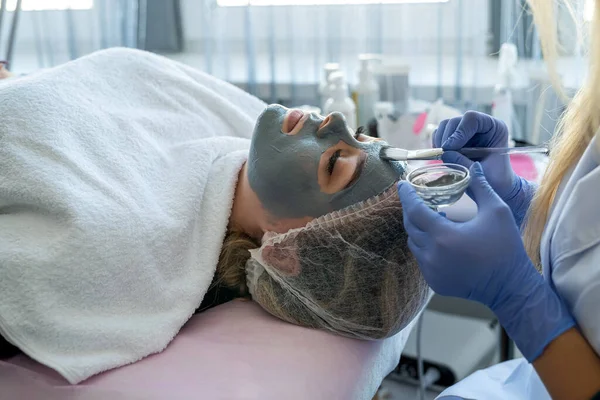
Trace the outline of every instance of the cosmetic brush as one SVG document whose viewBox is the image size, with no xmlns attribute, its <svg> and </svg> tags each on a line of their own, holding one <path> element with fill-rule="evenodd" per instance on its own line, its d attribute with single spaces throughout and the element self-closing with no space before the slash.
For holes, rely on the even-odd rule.
<svg viewBox="0 0 600 400">
<path fill-rule="evenodd" d="M 505 155 L 516 154 L 539 153 L 548 153 L 548 148 L 545 144 L 538 146 L 512 147 L 497 148 L 479 147 L 467 148 L 463 148 L 456 150 L 445 150 L 449 152 L 455 151 L 471 159 L 480 159 L 492 154 Z M 420 160 L 440 160 L 445 151 L 441 148 L 413 150 L 409 150 L 387 146 L 380 149 L 380 158 L 387 160 L 401 161 Z"/>
</svg>

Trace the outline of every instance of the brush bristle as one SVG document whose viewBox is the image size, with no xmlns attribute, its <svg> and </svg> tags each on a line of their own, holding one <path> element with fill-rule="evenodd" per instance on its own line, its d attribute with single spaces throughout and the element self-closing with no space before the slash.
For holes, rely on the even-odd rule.
<svg viewBox="0 0 600 400">
<path fill-rule="evenodd" d="M 408 151 L 404 149 L 402 149 L 391 147 L 385 147 L 380 150 L 380 158 L 390 160 L 402 161 L 406 161 L 408 155 Z"/>
</svg>

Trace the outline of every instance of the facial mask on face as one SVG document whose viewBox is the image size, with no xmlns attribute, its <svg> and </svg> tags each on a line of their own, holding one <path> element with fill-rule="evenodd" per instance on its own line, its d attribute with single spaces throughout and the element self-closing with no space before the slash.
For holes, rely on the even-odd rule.
<svg viewBox="0 0 600 400">
<path fill-rule="evenodd" d="M 384 142 L 378 141 L 363 143 L 354 139 L 342 116 L 334 114 L 331 120 L 323 129 L 318 130 L 323 119 L 313 114 L 309 116 L 299 132 L 294 135 L 286 135 L 281 131 L 287 109 L 278 105 L 270 105 L 259 117 L 254 131 L 247 165 L 249 182 L 266 210 L 275 217 L 286 218 L 317 217 L 365 200 L 382 192 L 399 179 L 405 172 L 403 163 L 382 160 L 379 155 Z M 349 187 L 333 194 L 323 193 L 319 187 L 318 178 L 319 163 L 322 153 L 341 141 L 365 152 L 367 157 L 359 178 Z"/>
</svg>

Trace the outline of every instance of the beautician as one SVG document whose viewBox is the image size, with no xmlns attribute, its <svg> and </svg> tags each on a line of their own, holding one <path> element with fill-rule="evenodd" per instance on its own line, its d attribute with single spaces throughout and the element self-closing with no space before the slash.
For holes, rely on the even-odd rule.
<svg viewBox="0 0 600 400">
<path fill-rule="evenodd" d="M 407 183 L 398 186 L 410 248 L 416 257 L 424 277 L 433 290 L 441 295 L 460 297 L 480 302 L 491 309 L 529 363 L 530 375 L 522 367 L 498 385 L 498 365 L 471 377 L 444 393 L 466 398 L 541 398 L 550 396 L 554 399 L 600 399 L 600 161 L 600 0 L 596 0 L 594 17 L 590 27 L 589 73 L 580 90 L 571 101 L 561 122 L 550 152 L 550 164 L 539 187 L 515 175 L 507 156 L 490 156 L 476 164 L 454 151 L 444 156 L 444 162 L 458 163 L 470 167 L 472 178 L 468 193 L 478 206 L 478 214 L 469 222 L 455 223 L 427 207 Z M 480 113 L 470 112 L 461 117 L 442 122 L 433 137 L 434 146 L 453 151 L 463 147 L 507 147 L 507 128 L 502 122 Z M 559 80 L 553 67 L 557 57 L 555 5 L 549 0 L 528 0 L 540 35 L 544 55 L 555 83 Z M 531 394 L 539 375 L 543 393 Z M 516 392 L 520 378 L 522 392 Z M 507 391 L 504 395 L 497 393 L 500 388 Z M 486 396 L 485 390 L 497 391 Z"/>
</svg>

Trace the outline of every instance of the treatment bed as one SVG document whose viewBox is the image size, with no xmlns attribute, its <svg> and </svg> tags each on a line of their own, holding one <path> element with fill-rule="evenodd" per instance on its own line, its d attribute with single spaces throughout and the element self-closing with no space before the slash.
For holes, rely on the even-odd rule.
<svg viewBox="0 0 600 400">
<path fill-rule="evenodd" d="M 251 301 L 236 300 L 193 316 L 165 351 L 132 364 L 97 375 L 77 385 L 71 385 L 52 370 L 23 355 L 0 362 L 0 398 L 5 399 L 136 399 L 262 399 L 286 399 L 339 400 L 371 399 L 385 376 L 396 366 L 410 330 L 406 329 L 390 339 L 379 341 L 358 341 L 288 324 L 272 317 Z"/>
</svg>

